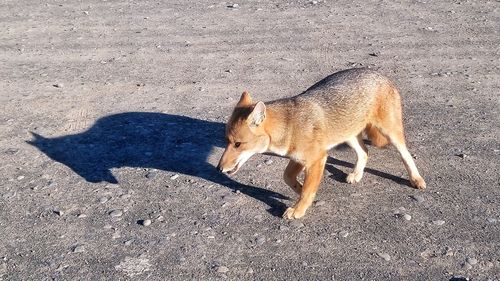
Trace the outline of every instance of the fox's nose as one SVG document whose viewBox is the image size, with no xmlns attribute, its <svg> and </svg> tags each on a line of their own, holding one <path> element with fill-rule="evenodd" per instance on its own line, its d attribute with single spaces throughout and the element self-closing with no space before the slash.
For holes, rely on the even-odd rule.
<svg viewBox="0 0 500 281">
<path fill-rule="evenodd" d="M 221 163 L 219 163 L 216 168 L 219 172 L 223 172 L 223 169 L 221 165 L 219 164 Z"/>
</svg>

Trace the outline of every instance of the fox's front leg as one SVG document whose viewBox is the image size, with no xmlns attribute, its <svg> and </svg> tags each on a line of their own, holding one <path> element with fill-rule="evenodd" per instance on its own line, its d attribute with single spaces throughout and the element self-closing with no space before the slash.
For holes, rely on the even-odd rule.
<svg viewBox="0 0 500 281">
<path fill-rule="evenodd" d="M 320 159 L 314 162 L 310 165 L 305 167 L 305 178 L 300 195 L 300 197 L 296 204 L 292 207 L 288 208 L 283 215 L 284 218 L 291 219 L 298 219 L 304 216 L 305 213 L 312 203 L 314 199 L 322 178 L 323 173 L 327 157 L 326 158 L 326 152 Z"/>
</svg>

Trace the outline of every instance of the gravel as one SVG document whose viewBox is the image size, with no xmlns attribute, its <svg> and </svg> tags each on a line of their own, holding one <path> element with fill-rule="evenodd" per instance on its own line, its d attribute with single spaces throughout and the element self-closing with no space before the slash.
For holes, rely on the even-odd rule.
<svg viewBox="0 0 500 281">
<path fill-rule="evenodd" d="M 3 1 L 0 25 L 1 50 L 0 141 L 0 280 L 112 280 L 362 280 L 446 280 L 464 273 L 472 280 L 499 280 L 497 241 L 500 215 L 498 205 L 498 114 L 499 64 L 498 4 L 494 1 L 338 1 L 248 1 L 241 2 L 197 1 L 45 1 L 39 6 L 28 0 Z M 352 171 L 357 157 L 351 148 L 340 145 L 330 151 L 315 202 L 301 219 L 290 221 L 281 218 L 284 211 L 295 204 L 299 196 L 282 181 L 287 159 L 270 155 L 253 155 L 235 175 L 222 174 L 215 168 L 225 148 L 225 124 L 242 91 L 249 91 L 255 103 L 297 95 L 331 73 L 353 66 L 372 68 L 390 77 L 401 93 L 405 139 L 420 173 L 427 182 L 427 189 L 421 191 L 410 187 L 409 177 L 394 145 L 381 150 L 367 143 L 369 158 L 362 181 L 354 185 L 345 184 L 345 176 Z M 309 134 L 304 121 L 298 127 L 281 128 Z M 151 226 L 137 225 L 139 219 L 151 219 Z M 217 273 L 215 265 L 228 267 L 228 273 Z M 72 253 L 77 244 L 85 246 L 83 253 Z M 319 112 L 304 110 L 302 120 Z M 391 254 L 389 262 L 378 256 L 378 252 Z M 264 243 L 257 247 L 258 237 L 265 237 Z M 347 99 L 356 109 L 363 106 Z M 64 211 L 61 216 L 53 212 L 54 208 Z M 472 266 L 466 258 L 479 260 Z M 349 231 L 344 239 L 340 231 Z M 398 217 L 390 212 L 399 209 Z"/>
</svg>

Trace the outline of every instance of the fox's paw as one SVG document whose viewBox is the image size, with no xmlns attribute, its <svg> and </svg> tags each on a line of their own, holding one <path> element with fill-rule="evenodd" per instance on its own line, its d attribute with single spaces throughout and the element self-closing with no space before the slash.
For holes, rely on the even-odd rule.
<svg viewBox="0 0 500 281">
<path fill-rule="evenodd" d="M 413 187 L 417 188 L 422 190 L 426 188 L 426 184 L 423 178 L 421 177 L 417 177 L 419 178 L 414 178 L 410 180 L 411 183 Z"/>
<path fill-rule="evenodd" d="M 299 219 L 303 217 L 305 213 L 304 211 L 300 212 L 295 208 L 291 207 L 287 208 L 283 215 L 283 218 L 288 219 Z"/>
<path fill-rule="evenodd" d="M 350 184 L 356 183 L 360 181 L 363 175 L 363 173 L 359 173 L 351 172 L 353 173 L 349 173 L 346 178 L 346 182 Z"/>
</svg>

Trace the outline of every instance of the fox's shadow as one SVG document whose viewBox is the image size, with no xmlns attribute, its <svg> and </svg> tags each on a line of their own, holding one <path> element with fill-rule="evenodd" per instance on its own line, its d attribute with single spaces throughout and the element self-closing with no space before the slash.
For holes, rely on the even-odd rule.
<svg viewBox="0 0 500 281">
<path fill-rule="evenodd" d="M 225 145 L 223 139 L 225 124 L 195 119 L 189 117 L 159 113 L 137 112 L 127 112 L 108 116 L 98 119 L 93 126 L 82 133 L 53 138 L 47 138 L 33 133 L 34 139 L 27 142 L 43 152 L 52 159 L 65 165 L 89 182 L 104 182 L 114 183 L 118 182 L 111 172 L 111 168 L 132 167 L 151 168 L 199 177 L 225 186 L 233 190 L 239 190 L 243 193 L 261 201 L 270 206 L 270 212 L 274 215 L 281 215 L 286 205 L 277 199 L 289 199 L 278 193 L 252 186 L 241 184 L 218 172 L 207 160 L 214 147 L 221 147 Z"/>
</svg>

